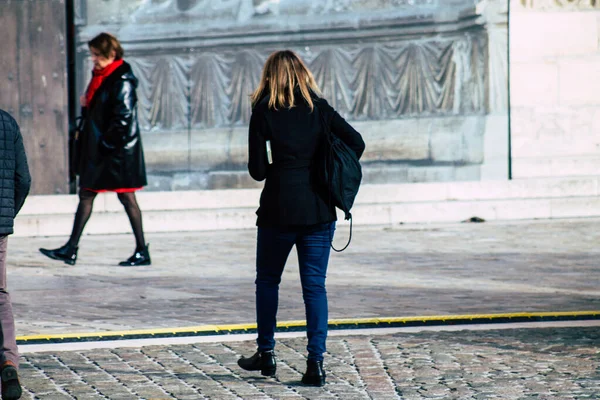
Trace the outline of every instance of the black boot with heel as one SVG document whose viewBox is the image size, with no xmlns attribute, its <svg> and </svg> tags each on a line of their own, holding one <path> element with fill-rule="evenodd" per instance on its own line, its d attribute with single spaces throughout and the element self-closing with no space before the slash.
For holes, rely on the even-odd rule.
<svg viewBox="0 0 600 400">
<path fill-rule="evenodd" d="M 276 372 L 276 364 L 274 352 L 272 351 L 256 352 L 252 357 L 248 358 L 243 357 L 238 360 L 238 365 L 243 369 L 249 371 L 256 371 L 260 370 L 263 376 L 274 376 Z"/>
<path fill-rule="evenodd" d="M 136 250 L 132 256 L 126 260 L 119 263 L 119 266 L 129 266 L 127 267 L 136 266 L 146 266 L 151 265 L 151 259 L 149 253 L 149 243 L 144 248 L 140 250 L 136 249 Z"/>
<path fill-rule="evenodd" d="M 306 385 L 315 386 L 319 387 L 324 385 L 326 380 L 326 374 L 323 368 L 323 361 L 318 361 L 309 359 L 307 362 L 307 368 L 305 373 L 302 378 L 301 382 Z"/>
<path fill-rule="evenodd" d="M 48 249 L 40 248 L 39 251 L 43 254 L 52 259 L 63 261 L 67 264 L 71 265 L 75 265 L 77 259 L 77 255 L 78 247 L 71 246 L 68 243 L 63 246 L 57 249 Z"/>
</svg>

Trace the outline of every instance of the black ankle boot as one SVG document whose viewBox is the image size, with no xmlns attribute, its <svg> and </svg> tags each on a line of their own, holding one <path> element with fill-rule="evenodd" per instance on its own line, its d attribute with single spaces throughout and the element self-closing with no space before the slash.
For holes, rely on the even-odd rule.
<svg viewBox="0 0 600 400">
<path fill-rule="evenodd" d="M 0 373 L 1 379 L 1 396 L 3 400 L 16 400 L 20 398 L 22 394 L 22 389 L 19 381 L 17 369 L 12 364 L 3 366 Z"/>
<path fill-rule="evenodd" d="M 71 265 L 75 265 L 77 259 L 77 255 L 78 247 L 70 246 L 68 243 L 63 246 L 57 249 L 51 249 L 53 250 L 41 248 L 38 250 L 43 254 L 50 258 L 63 261 L 67 264 Z"/>
<path fill-rule="evenodd" d="M 151 259 L 149 253 L 149 244 L 145 244 L 147 245 L 141 250 L 136 250 L 132 256 L 126 260 L 119 263 L 119 266 L 144 266 L 151 265 Z"/>
<path fill-rule="evenodd" d="M 301 382 L 304 384 L 314 386 L 324 386 L 326 378 L 326 374 L 323 368 L 323 361 L 318 361 L 309 359 L 307 362 L 307 368 L 305 373 L 302 378 Z"/>
<path fill-rule="evenodd" d="M 248 358 L 243 357 L 238 360 L 238 365 L 243 369 L 249 371 L 256 371 L 260 370 L 263 376 L 274 376 L 276 372 L 276 364 L 274 352 L 272 351 L 256 352 L 252 357 Z"/>
</svg>

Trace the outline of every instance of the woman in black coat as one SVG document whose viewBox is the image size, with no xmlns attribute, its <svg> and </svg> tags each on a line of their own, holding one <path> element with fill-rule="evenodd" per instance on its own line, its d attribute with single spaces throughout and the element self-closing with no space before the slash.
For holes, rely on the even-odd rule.
<svg viewBox="0 0 600 400">
<path fill-rule="evenodd" d="M 329 124 L 331 131 L 348 145 L 360 158 L 365 148 L 361 135 L 346 122 L 326 101 L 318 96 L 319 90 L 311 73 L 297 55 L 290 51 L 279 51 L 271 55 L 266 62 L 260 83 L 252 97 L 253 107 L 249 130 L 249 159 L 248 168 L 251 176 L 258 181 L 266 180 L 257 213 L 256 307 L 258 332 L 258 351 L 251 357 L 238 359 L 238 364 L 242 369 L 259 371 L 266 376 L 275 375 L 274 338 L 278 300 L 278 288 L 286 261 L 293 246 L 297 248 L 307 324 L 308 350 L 307 369 L 301 381 L 307 385 L 322 386 L 325 382 L 323 363 L 327 332 L 328 309 L 325 280 L 336 217 L 335 209 L 315 189 L 311 181 L 316 158 L 324 131 L 321 120 L 321 113 Z"/>
<path fill-rule="evenodd" d="M 91 214 L 94 200 L 98 192 L 115 191 L 129 218 L 136 240 L 136 248 L 132 256 L 118 265 L 125 266 L 150 265 L 151 261 L 147 245 L 144 238 L 141 213 L 134 193 L 147 184 L 143 151 L 137 113 L 137 100 L 136 89 L 138 82 L 131 69 L 130 65 L 123 60 L 123 50 L 118 40 L 108 33 L 101 33 L 88 43 L 94 67 L 93 76 L 85 95 L 81 97 L 84 122 L 78 143 L 78 161 L 76 168 L 79 175 L 79 204 L 75 217 L 73 229 L 68 242 L 58 249 L 39 249 L 46 256 L 74 265 L 77 258 L 78 243 L 84 228 Z"/>
</svg>

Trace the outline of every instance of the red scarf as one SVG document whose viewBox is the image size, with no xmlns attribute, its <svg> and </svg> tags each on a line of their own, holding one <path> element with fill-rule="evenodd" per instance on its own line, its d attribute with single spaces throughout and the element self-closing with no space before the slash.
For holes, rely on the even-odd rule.
<svg viewBox="0 0 600 400">
<path fill-rule="evenodd" d="M 99 70 L 95 69 L 92 72 L 92 78 L 86 92 L 86 107 L 89 107 L 95 93 L 100 86 L 104 79 L 107 77 L 119 67 L 123 64 L 123 59 L 118 59 L 120 60 L 116 60 L 102 69 Z"/>
</svg>

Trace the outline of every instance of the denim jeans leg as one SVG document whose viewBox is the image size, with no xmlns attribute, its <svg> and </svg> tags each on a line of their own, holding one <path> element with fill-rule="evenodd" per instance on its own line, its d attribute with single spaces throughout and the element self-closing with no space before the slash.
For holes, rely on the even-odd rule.
<svg viewBox="0 0 600 400">
<path fill-rule="evenodd" d="M 283 232 L 274 228 L 259 228 L 257 238 L 256 279 L 256 307 L 258 334 L 257 343 L 259 351 L 266 351 L 274 349 L 275 344 L 274 335 L 276 324 L 276 317 L 278 306 L 278 290 L 285 264 L 296 239 L 296 233 Z"/>
<path fill-rule="evenodd" d="M 326 350 L 327 326 L 328 322 L 328 307 L 325 283 L 330 251 L 330 245 L 335 228 L 335 223 L 330 223 L 327 229 L 299 236 L 296 243 L 298 254 L 302 287 L 306 313 L 308 345 L 307 350 L 309 359 L 313 359 L 318 361 L 323 360 L 323 355 Z"/>
</svg>

